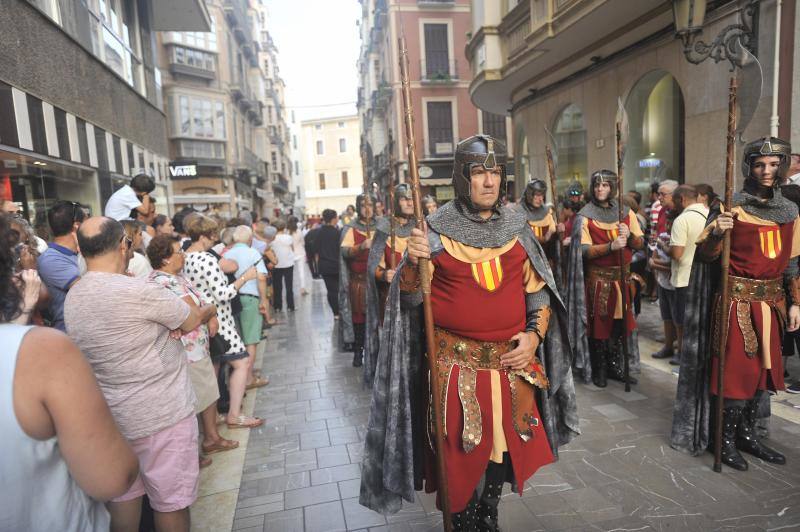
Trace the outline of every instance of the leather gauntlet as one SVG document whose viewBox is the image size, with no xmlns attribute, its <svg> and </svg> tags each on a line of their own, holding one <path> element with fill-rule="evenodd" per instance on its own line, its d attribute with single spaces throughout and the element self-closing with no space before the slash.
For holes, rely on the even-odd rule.
<svg viewBox="0 0 800 532">
<path fill-rule="evenodd" d="M 552 312 L 551 306 L 544 306 L 534 311 L 533 312 L 527 328 L 530 331 L 534 332 L 539 338 L 541 343 L 543 342 L 549 327 L 549 323 Z"/>
<path fill-rule="evenodd" d="M 697 246 L 697 253 L 699 253 L 700 258 L 706 262 L 710 262 L 720 256 L 722 251 L 723 235 L 714 235 L 713 230 L 706 238 L 706 239 Z"/>
<path fill-rule="evenodd" d="M 402 292 L 410 293 L 417 292 L 420 288 L 420 281 L 417 267 L 409 263 L 399 270 L 400 281 L 399 279 L 401 293 Z"/>
<path fill-rule="evenodd" d="M 789 305 L 800 305 L 800 277 L 796 277 L 789 280 Z"/>
<path fill-rule="evenodd" d="M 608 255 L 611 251 L 611 247 L 610 243 L 603 244 L 589 245 L 585 253 L 585 258 L 590 260 Z"/>
</svg>

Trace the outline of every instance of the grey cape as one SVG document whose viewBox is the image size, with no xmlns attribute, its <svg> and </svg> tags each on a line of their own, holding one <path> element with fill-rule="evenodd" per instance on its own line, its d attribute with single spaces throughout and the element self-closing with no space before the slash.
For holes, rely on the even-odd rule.
<svg viewBox="0 0 800 532">
<path fill-rule="evenodd" d="M 377 280 L 373 274 L 384 256 L 384 249 L 389 241 L 391 232 L 390 221 L 386 216 L 376 220 L 376 226 L 367 266 L 367 296 L 363 370 L 364 387 L 372 387 L 381 335 L 380 320 L 380 297 Z M 402 225 L 395 224 L 395 237 L 408 237 L 415 226 L 415 220 L 412 218 Z"/>
<path fill-rule="evenodd" d="M 618 221 L 616 200 L 611 200 L 609 208 L 602 208 L 592 203 L 588 204 L 575 216 L 569 250 L 567 268 L 567 280 L 565 290 L 566 305 L 569 318 L 568 332 L 573 341 L 574 359 L 574 366 L 586 384 L 591 383 L 592 374 L 588 341 L 588 324 L 587 303 L 585 294 L 583 254 L 581 243 L 582 229 L 587 217 L 606 223 Z M 638 330 L 634 330 L 628 338 L 629 370 L 631 374 L 638 374 L 640 370 L 640 357 L 638 343 Z M 625 206 L 623 216 L 628 216 L 628 210 Z"/>
<path fill-rule="evenodd" d="M 550 250 L 546 253 L 551 260 L 552 266 L 552 272 L 556 282 L 559 292 L 563 296 L 565 293 L 563 283 L 563 263 L 561 249 L 561 244 L 557 233 L 547 245 Z M 552 210 L 554 219 L 557 222 L 556 212 L 554 207 L 550 205 L 544 205 L 537 209 L 529 207 L 523 200 L 512 208 L 525 215 L 528 221 L 538 221 L 544 218 L 548 212 Z"/>
<path fill-rule="evenodd" d="M 339 280 L 339 289 L 338 298 L 340 315 L 339 326 L 339 347 L 341 350 L 344 344 L 352 344 L 355 338 L 349 296 L 349 268 L 342 251 L 339 256 L 340 257 Z M 351 222 L 343 226 L 340 237 L 340 246 L 349 228 L 353 228 L 363 232 L 368 228 L 359 218 L 354 218 Z M 374 237 L 375 226 L 374 221 L 369 227 L 371 233 L 371 237 Z"/>
<path fill-rule="evenodd" d="M 711 332 L 713 304 L 721 280 L 719 259 L 704 263 L 696 253 L 687 292 L 682 347 L 680 355 L 680 369 L 669 444 L 675 449 L 696 456 L 706 451 L 711 440 L 710 436 L 713 404 L 710 398 L 711 374 Z M 764 203 L 748 193 L 736 193 L 733 198 L 733 205 L 742 207 L 745 211 L 758 217 L 778 223 L 786 223 L 796 219 L 798 214 L 797 205 L 782 197 L 777 189 L 773 198 Z M 759 404 L 758 418 L 769 417 L 769 394 L 762 394 L 762 400 Z M 719 214 L 719 210 L 712 210 L 708 216 L 707 225 L 712 223 Z M 792 275 L 796 275 L 797 261 L 793 260 L 787 270 Z"/>
<path fill-rule="evenodd" d="M 370 416 L 367 429 L 362 466 L 360 504 L 384 515 L 395 513 L 401 509 L 403 499 L 413 503 L 415 490 L 422 489 L 422 454 L 428 439 L 425 423 L 427 416 L 427 402 L 420 392 L 428 386 L 422 382 L 428 373 L 424 357 L 424 322 L 421 315 L 421 294 L 403 295 L 398 288 L 401 268 L 412 267 L 404 258 L 390 287 L 374 379 Z M 428 235 L 432 256 L 443 251 L 440 232 L 467 244 L 477 246 L 482 238 L 495 244 L 482 247 L 498 247 L 509 241 L 497 235 L 517 236 L 536 270 L 546 282 L 546 290 L 553 310 L 547 334 L 537 353 L 545 368 L 551 385 L 548 391 L 537 391 L 538 406 L 553 453 L 557 456 L 558 448 L 579 434 L 579 422 L 570 362 L 570 347 L 567 332 L 566 313 L 542 249 L 523 217 L 498 212 L 482 226 L 469 223 L 474 218 L 456 205 L 449 203 L 428 218 Z M 470 241 L 465 242 L 453 233 Z"/>
</svg>

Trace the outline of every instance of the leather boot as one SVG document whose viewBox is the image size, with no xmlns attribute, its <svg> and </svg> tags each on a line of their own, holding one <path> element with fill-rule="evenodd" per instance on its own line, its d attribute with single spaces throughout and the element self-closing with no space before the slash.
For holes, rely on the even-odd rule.
<svg viewBox="0 0 800 532">
<path fill-rule="evenodd" d="M 363 349 L 358 349 L 354 354 L 352 364 L 353 367 L 361 367 L 363 364 Z"/>
<path fill-rule="evenodd" d="M 606 355 L 606 347 L 604 341 L 590 340 L 590 360 L 592 372 L 592 381 L 594 385 L 601 388 L 605 388 L 607 385 L 607 379 L 606 370 L 607 366 Z"/>
<path fill-rule="evenodd" d="M 354 324 L 354 341 L 353 348 L 354 355 L 352 363 L 353 367 L 361 367 L 363 364 L 363 352 L 365 340 L 365 324 Z"/>
<path fill-rule="evenodd" d="M 722 440 L 721 451 L 721 462 L 739 471 L 747 471 L 748 465 L 746 461 L 737 450 L 736 441 L 737 428 L 741 420 L 741 414 L 742 408 L 737 406 L 723 408 Z M 714 453 L 714 447 L 713 442 L 709 449 Z"/>
<path fill-rule="evenodd" d="M 742 411 L 741 418 L 736 435 L 735 442 L 736 448 L 763 460 L 767 462 L 782 465 L 786 463 L 786 459 L 784 455 L 763 444 L 758 437 L 756 433 L 756 414 L 758 406 L 758 402 L 756 399 L 748 400 Z"/>
<path fill-rule="evenodd" d="M 500 532 L 498 508 L 506 475 L 506 468 L 510 463 L 504 453 L 504 460 L 502 464 L 489 461 L 484 477 L 484 488 L 478 503 L 476 524 L 478 532 Z"/>
<path fill-rule="evenodd" d="M 626 341 L 625 337 L 620 340 L 613 342 L 611 352 L 609 352 L 607 356 L 608 362 L 608 378 L 625 383 L 624 366 L 623 358 L 624 354 L 621 342 Z M 628 377 L 628 382 L 632 385 L 638 384 L 638 380 L 630 374 Z"/>
<path fill-rule="evenodd" d="M 473 494 L 473 496 L 468 503 L 466 508 L 462 511 L 457 513 L 451 514 L 451 522 L 453 532 L 477 532 L 477 509 L 478 505 L 477 498 L 477 494 Z"/>
</svg>

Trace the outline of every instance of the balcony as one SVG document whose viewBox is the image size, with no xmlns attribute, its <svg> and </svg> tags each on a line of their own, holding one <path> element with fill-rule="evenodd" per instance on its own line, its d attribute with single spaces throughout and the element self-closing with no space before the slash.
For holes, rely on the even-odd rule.
<svg viewBox="0 0 800 532">
<path fill-rule="evenodd" d="M 671 3 L 658 0 L 639 0 L 635 2 L 620 0 L 521 0 L 516 6 L 505 14 L 498 3 L 497 8 L 487 9 L 478 29 L 467 44 L 466 55 L 471 65 L 472 80 L 469 88 L 472 101 L 479 108 L 497 114 L 505 114 L 513 105 L 512 94 L 524 99 L 531 91 L 541 90 L 595 64 L 596 58 L 605 58 L 669 28 L 672 23 Z"/>
<path fill-rule="evenodd" d="M 392 88 L 387 84 L 381 84 L 378 89 L 374 90 L 371 95 L 371 100 L 372 108 L 375 113 L 382 113 L 387 110 L 392 97 Z"/>
<path fill-rule="evenodd" d="M 223 5 L 226 18 L 236 38 L 238 43 L 252 43 L 252 38 L 250 23 L 247 13 L 248 7 L 248 0 L 225 0 Z"/>
<path fill-rule="evenodd" d="M 253 177 L 257 177 L 259 174 L 263 174 L 264 164 L 262 160 L 254 153 L 250 150 L 244 147 L 244 163 L 245 167 L 250 173 Z"/>
<path fill-rule="evenodd" d="M 234 100 L 239 100 L 245 98 L 247 92 L 244 84 L 239 81 L 235 81 L 229 84 L 229 88 L 231 95 Z"/>
<path fill-rule="evenodd" d="M 420 65 L 421 79 L 422 83 L 433 84 L 445 84 L 454 83 L 459 80 L 458 71 L 458 65 L 456 60 L 452 60 L 445 58 L 437 60 L 421 60 Z"/>
<path fill-rule="evenodd" d="M 175 76 L 181 75 L 182 76 L 189 76 L 206 80 L 214 80 L 216 77 L 216 73 L 215 69 L 211 68 L 194 66 L 178 63 L 171 59 L 169 66 L 169 72 Z"/>
<path fill-rule="evenodd" d="M 273 173 L 272 176 L 273 177 L 272 184 L 273 191 L 279 194 L 284 194 L 288 192 L 289 186 L 288 180 L 279 173 Z"/>
<path fill-rule="evenodd" d="M 263 106 L 259 101 L 254 101 L 254 105 L 248 110 L 248 116 L 257 127 L 263 125 Z"/>
</svg>

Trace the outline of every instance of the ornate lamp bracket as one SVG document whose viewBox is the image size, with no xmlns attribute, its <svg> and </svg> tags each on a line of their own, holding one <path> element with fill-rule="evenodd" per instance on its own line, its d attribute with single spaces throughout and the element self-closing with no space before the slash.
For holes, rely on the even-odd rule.
<svg viewBox="0 0 800 532">
<path fill-rule="evenodd" d="M 729 25 L 722 29 L 712 42 L 708 43 L 697 39 L 702 30 L 681 32 L 679 36 L 683 44 L 683 51 L 686 58 L 691 64 L 699 64 L 711 57 L 717 63 L 726 60 L 730 62 L 730 72 L 742 67 L 743 54 L 739 50 L 737 42 L 755 54 L 757 42 L 757 35 L 755 29 L 757 22 L 757 15 L 759 7 L 759 0 L 747 0 L 747 4 L 740 9 L 740 23 Z"/>
</svg>

